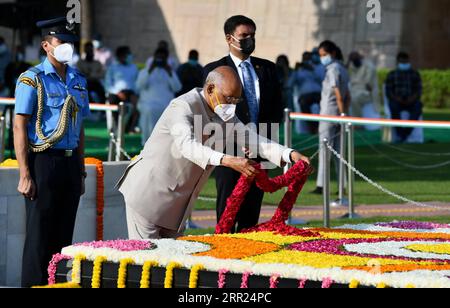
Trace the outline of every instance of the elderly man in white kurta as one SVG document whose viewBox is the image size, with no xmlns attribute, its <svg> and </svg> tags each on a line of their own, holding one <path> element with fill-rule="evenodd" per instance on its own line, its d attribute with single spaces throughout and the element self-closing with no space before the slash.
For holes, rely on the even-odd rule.
<svg viewBox="0 0 450 308">
<path fill-rule="evenodd" d="M 227 166 L 249 177 L 254 177 L 258 171 L 255 167 L 255 163 L 247 158 L 224 154 L 223 150 L 227 142 L 234 142 L 245 149 L 256 149 L 258 155 L 280 167 L 288 163 L 295 163 L 301 159 L 309 164 L 309 160 L 298 152 L 287 148 L 258 135 L 251 129 L 247 129 L 235 116 L 235 106 L 241 101 L 242 87 L 240 80 L 235 71 L 227 67 L 220 67 L 209 74 L 204 89 L 198 88 L 172 101 L 159 120 L 152 134 L 141 153 L 127 169 L 117 186 L 125 198 L 129 239 L 144 239 L 175 238 L 181 235 L 184 230 L 185 223 L 192 211 L 195 202 L 202 188 L 216 166 Z M 236 134 L 245 134 L 247 138 L 232 138 Z"/>
</svg>

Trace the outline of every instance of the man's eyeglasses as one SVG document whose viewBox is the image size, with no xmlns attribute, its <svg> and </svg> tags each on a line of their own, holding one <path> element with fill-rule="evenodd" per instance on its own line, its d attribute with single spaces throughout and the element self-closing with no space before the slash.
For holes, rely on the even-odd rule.
<svg viewBox="0 0 450 308">
<path fill-rule="evenodd" d="M 225 100 L 227 104 L 234 104 L 236 105 L 243 102 L 244 100 L 241 96 L 241 98 L 230 97 L 226 97 Z"/>
</svg>

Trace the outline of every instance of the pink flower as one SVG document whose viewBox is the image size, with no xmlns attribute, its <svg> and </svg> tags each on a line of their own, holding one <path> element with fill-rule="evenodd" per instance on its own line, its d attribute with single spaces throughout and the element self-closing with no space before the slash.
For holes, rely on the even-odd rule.
<svg viewBox="0 0 450 308">
<path fill-rule="evenodd" d="M 60 254 L 55 254 L 49 264 L 48 269 L 48 284 L 50 285 L 54 285 L 56 282 L 56 277 L 57 267 L 59 263 L 63 260 L 70 260 L 73 258 L 72 257 Z"/>
<path fill-rule="evenodd" d="M 330 278 L 326 278 L 324 279 L 323 279 L 322 283 L 322 287 L 323 289 L 327 289 L 331 288 L 332 284 L 334 283 L 332 279 Z"/>
<path fill-rule="evenodd" d="M 155 244 L 148 241 L 134 240 L 114 240 L 110 241 L 103 241 L 89 242 L 76 244 L 73 246 L 80 246 L 89 247 L 97 249 L 98 248 L 109 248 L 117 250 L 126 252 L 131 251 L 150 250 L 156 248 Z"/>
<path fill-rule="evenodd" d="M 250 272 L 244 272 L 242 278 L 241 289 L 246 289 L 250 288 L 248 287 L 248 283 L 249 277 L 253 274 Z"/>
<path fill-rule="evenodd" d="M 223 269 L 219 271 L 219 277 L 218 284 L 218 288 L 221 289 L 225 288 L 226 282 L 226 275 L 228 272 L 228 270 L 224 269 Z"/>
</svg>

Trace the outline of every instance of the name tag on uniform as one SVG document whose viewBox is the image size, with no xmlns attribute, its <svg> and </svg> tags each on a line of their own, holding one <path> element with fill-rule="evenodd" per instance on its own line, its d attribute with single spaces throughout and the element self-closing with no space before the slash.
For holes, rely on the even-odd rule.
<svg viewBox="0 0 450 308">
<path fill-rule="evenodd" d="M 80 84 L 76 84 L 78 85 L 73 86 L 73 89 L 80 91 L 87 91 L 87 89 Z"/>
</svg>

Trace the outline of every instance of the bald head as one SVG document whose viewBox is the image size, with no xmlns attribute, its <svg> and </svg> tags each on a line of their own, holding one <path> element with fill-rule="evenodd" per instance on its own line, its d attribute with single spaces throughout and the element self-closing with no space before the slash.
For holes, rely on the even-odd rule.
<svg viewBox="0 0 450 308">
<path fill-rule="evenodd" d="M 240 79 L 237 73 L 231 68 L 227 66 L 222 66 L 217 68 L 213 71 L 208 74 L 204 88 L 205 96 L 210 97 L 215 97 L 215 90 L 219 96 L 223 98 L 240 98 L 242 94 L 242 87 Z M 223 100 L 221 103 L 225 103 Z"/>
</svg>

